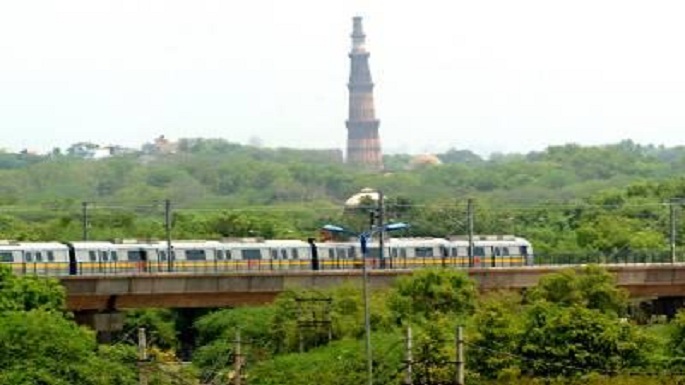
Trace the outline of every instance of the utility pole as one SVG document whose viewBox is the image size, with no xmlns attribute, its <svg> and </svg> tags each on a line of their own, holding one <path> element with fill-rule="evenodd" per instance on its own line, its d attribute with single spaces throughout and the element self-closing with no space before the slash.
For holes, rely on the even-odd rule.
<svg viewBox="0 0 685 385">
<path fill-rule="evenodd" d="M 165 199 L 165 228 L 167 247 L 167 268 L 168 272 L 173 272 L 173 258 L 171 240 L 171 203 L 169 199 Z"/>
<path fill-rule="evenodd" d="M 463 327 L 458 325 L 457 329 L 456 350 L 457 354 L 457 358 L 456 363 L 457 367 L 456 374 L 456 385 L 464 385 L 464 372 L 465 366 L 463 344 L 464 346 L 463 331 Z"/>
<path fill-rule="evenodd" d="M 242 372 L 243 358 L 241 350 L 241 334 L 239 329 L 236 331 L 234 345 L 234 385 L 241 385 L 242 376 Z"/>
<path fill-rule="evenodd" d="M 406 368 L 404 384 L 407 385 L 412 385 L 413 383 L 412 367 L 413 363 L 412 346 L 412 333 L 411 326 L 408 326 L 406 333 L 406 346 L 405 344 L 406 352 L 405 354 Z"/>
<path fill-rule="evenodd" d="M 84 201 L 83 203 L 82 201 L 82 240 L 87 242 L 88 238 L 88 202 Z"/>
<path fill-rule="evenodd" d="M 148 359 L 147 352 L 147 344 L 146 339 L 145 328 L 138 328 L 138 356 L 139 378 L 139 385 L 146 385 L 148 384 L 146 363 Z"/>
<path fill-rule="evenodd" d="M 364 311 L 365 346 L 367 365 L 367 377 L 368 385 L 373 385 L 373 371 L 372 348 L 371 334 L 370 311 L 370 307 L 368 273 L 367 261 L 368 257 L 368 243 L 372 238 L 374 228 L 375 218 L 374 212 L 370 211 L 370 221 L 368 234 L 363 233 L 359 236 L 362 255 L 362 280 Z"/>
<path fill-rule="evenodd" d="M 474 220 L 473 199 L 469 198 L 467 202 L 467 212 L 468 234 L 468 261 L 469 267 L 474 267 L 474 246 L 473 242 L 474 224 Z"/>
<path fill-rule="evenodd" d="M 381 269 L 385 269 L 384 247 L 385 233 L 384 229 L 385 221 L 385 210 L 384 195 L 382 191 L 379 191 L 378 204 L 378 228 L 380 229 L 379 234 L 379 266 Z"/>
<path fill-rule="evenodd" d="M 676 263 L 676 236 L 677 238 L 676 229 L 676 199 L 672 198 L 669 203 L 670 219 L 670 255 L 671 263 Z"/>
</svg>

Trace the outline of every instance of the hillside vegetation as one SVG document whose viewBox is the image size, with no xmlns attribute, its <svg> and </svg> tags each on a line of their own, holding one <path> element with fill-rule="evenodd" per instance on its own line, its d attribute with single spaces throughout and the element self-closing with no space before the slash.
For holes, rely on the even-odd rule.
<svg viewBox="0 0 685 385">
<path fill-rule="evenodd" d="M 414 165 L 408 155 L 385 156 L 386 173 L 371 173 L 331 161 L 325 153 L 315 151 L 255 148 L 215 139 L 181 139 L 177 154 L 132 154 L 92 161 L 56 151 L 48 156 L 0 153 L 0 238 L 73 240 L 81 238 L 81 204 L 88 201 L 90 238 L 163 237 L 163 201 L 170 198 L 174 212 L 173 234 L 175 238 L 215 238 L 229 236 L 250 236 L 300 238 L 315 235 L 321 223 L 332 222 L 359 228 L 366 223 L 366 215 L 343 215 L 343 201 L 366 186 L 385 191 L 389 219 L 407 221 L 413 226 L 407 235 L 441 236 L 466 233 L 466 199 L 473 198 L 476 204 L 475 231 L 482 234 L 514 233 L 530 238 L 541 255 L 582 255 L 597 258 L 660 258 L 666 250 L 670 229 L 669 199 L 685 196 L 685 149 L 637 145 L 629 141 L 594 148 L 571 145 L 549 147 L 544 151 L 525 154 L 495 154 L 486 160 L 466 150 L 451 150 L 439 155 L 442 166 Z M 679 210 L 675 215 L 678 233 L 683 233 Z"/>
</svg>

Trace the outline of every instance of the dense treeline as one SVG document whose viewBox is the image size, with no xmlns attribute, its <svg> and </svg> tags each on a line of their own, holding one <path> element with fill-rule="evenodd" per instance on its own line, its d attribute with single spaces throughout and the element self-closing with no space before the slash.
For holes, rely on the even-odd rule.
<svg viewBox="0 0 685 385">
<path fill-rule="evenodd" d="M 370 306 L 375 384 L 403 384 L 406 378 L 406 329 L 412 327 L 412 376 L 414 384 L 450 383 L 455 376 L 455 328 L 462 325 L 465 329 L 466 375 L 468 384 L 494 385 L 515 384 L 650 384 L 681 383 L 685 378 L 683 359 L 685 352 L 685 311 L 678 314 L 670 323 L 638 324 L 625 292 L 615 286 L 614 277 L 599 267 L 591 265 L 580 270 L 568 270 L 543 277 L 536 287 L 523 294 L 510 292 L 479 294 L 474 281 L 461 271 L 439 269 L 418 271 L 412 276 L 398 279 L 390 289 L 372 291 Z M 218 310 L 202 316 L 195 323 L 197 345 L 192 356 L 192 366 L 179 366 L 173 353 L 179 348 L 179 318 L 173 311 L 142 310 L 129 313 L 123 330 L 112 345 L 98 345 L 93 332 L 76 325 L 65 309 L 64 289 L 54 280 L 31 277 L 16 277 L 0 266 L 0 349 L 0 383 L 13 385 L 34 384 L 136 384 L 143 375 L 151 385 L 230 383 L 235 376 L 236 345 L 241 343 L 242 376 L 252 384 L 366 384 L 363 307 L 360 287 L 349 285 L 321 291 L 295 289 L 281 295 L 272 306 Z M 146 327 L 151 358 L 141 366 L 137 361 L 136 336 L 139 327 Z"/>
<path fill-rule="evenodd" d="M 582 258 L 589 261 L 660 260 L 666 257 L 670 228 L 668 200 L 685 195 L 685 148 L 648 147 L 625 141 L 615 145 L 588 147 L 570 145 L 550 147 L 544 151 L 518 155 L 493 155 L 486 160 L 466 150 L 451 150 L 438 156 L 444 163 L 439 166 L 414 163 L 409 155 L 386 156 L 387 173 L 369 173 L 334 161 L 325 152 L 258 148 L 209 139 L 181 139 L 177 154 L 139 153 L 98 160 L 81 159 L 73 150 L 42 157 L 23 154 L 0 154 L 0 238 L 39 240 L 73 240 L 82 237 L 81 202 L 89 202 L 89 233 L 91 240 L 130 237 L 164 237 L 163 199 L 172 200 L 174 238 L 216 238 L 234 236 L 257 236 L 271 238 L 303 238 L 317 234 L 320 224 L 332 222 L 359 228 L 366 225 L 366 214 L 342 213 L 343 201 L 366 186 L 385 191 L 389 219 L 410 222 L 413 228 L 405 235 L 440 236 L 467 233 L 466 200 L 472 197 L 476 201 L 475 232 L 482 234 L 512 233 L 530 238 L 542 262 L 550 258 L 565 258 L 568 262 Z M 677 234 L 684 229 L 679 211 L 675 214 Z M 677 244 L 683 243 L 679 234 Z"/>
<path fill-rule="evenodd" d="M 639 145 L 627 140 L 615 145 L 592 147 L 572 145 L 550 147 L 545 151 L 526 154 L 493 155 L 487 160 L 465 150 L 451 150 L 438 156 L 445 164 L 435 167 L 413 163 L 408 155 L 386 155 L 387 173 L 375 174 L 337 163 L 324 153 L 315 151 L 259 148 L 234 144 L 217 139 L 186 139 L 180 141 L 177 154 L 128 154 L 100 160 L 86 160 L 71 154 L 42 156 L 22 154 L 0 154 L 1 203 L 7 205 L 44 204 L 48 202 L 57 205 L 83 201 L 143 203 L 170 198 L 180 206 L 253 205 L 320 201 L 339 202 L 366 185 L 380 188 L 415 201 L 427 201 L 462 195 L 490 193 L 497 198 L 504 197 L 509 201 L 570 198 L 596 191 L 601 188 L 624 185 L 626 181 L 640 179 L 659 179 L 682 175 L 685 170 L 685 147 L 669 148 Z"/>
<path fill-rule="evenodd" d="M 626 293 L 616 288 L 612 276 L 595 265 L 580 271 L 569 270 L 544 277 L 538 286 L 524 295 L 505 293 L 478 294 L 474 282 L 461 272 L 444 270 L 425 270 L 400 280 L 389 290 L 372 292 L 371 311 L 375 384 L 403 384 L 406 377 L 406 328 L 412 327 L 413 384 L 451 383 L 455 377 L 455 329 L 459 324 L 465 327 L 468 384 L 553 384 L 581 383 L 588 384 L 679 383 L 683 381 L 682 358 L 685 330 L 685 312 L 668 325 L 638 326 L 630 316 Z M 283 294 L 273 306 L 216 311 L 201 318 L 195 324 L 199 337 L 193 360 L 203 377 L 214 383 L 228 383 L 236 374 L 233 369 L 236 331 L 241 332 L 242 350 L 248 364 L 242 374 L 253 384 L 361 384 L 366 382 L 362 299 L 358 286 L 344 286 L 326 291 L 297 290 Z"/>
</svg>

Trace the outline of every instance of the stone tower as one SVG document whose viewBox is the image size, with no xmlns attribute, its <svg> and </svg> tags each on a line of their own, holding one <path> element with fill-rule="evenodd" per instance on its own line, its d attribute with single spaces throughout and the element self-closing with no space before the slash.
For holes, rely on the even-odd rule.
<svg viewBox="0 0 685 385">
<path fill-rule="evenodd" d="M 353 17 L 352 49 L 349 55 L 351 63 L 350 74 L 348 86 L 349 92 L 349 115 L 346 125 L 348 131 L 347 148 L 347 163 L 359 165 L 365 168 L 373 170 L 379 170 L 383 169 L 381 147 L 378 129 L 380 122 L 375 117 L 373 90 L 374 85 L 372 81 L 368 61 L 369 55 L 365 46 L 365 35 L 363 31 L 361 17 Z"/>
</svg>

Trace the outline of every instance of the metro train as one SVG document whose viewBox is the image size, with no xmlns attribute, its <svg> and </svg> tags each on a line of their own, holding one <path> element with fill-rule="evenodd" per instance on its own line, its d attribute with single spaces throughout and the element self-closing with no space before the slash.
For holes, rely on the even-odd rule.
<svg viewBox="0 0 685 385">
<path fill-rule="evenodd" d="M 529 266 L 533 264 L 533 247 L 527 240 L 513 236 L 476 236 L 473 240 L 473 257 L 469 259 L 469 243 L 466 239 L 428 238 L 390 238 L 384 242 L 382 254 L 377 239 L 369 242 L 366 258 L 363 258 L 359 241 L 339 242 L 321 242 L 294 240 L 231 239 L 221 240 L 180 240 L 170 242 L 155 240 L 138 240 L 105 242 L 101 241 L 57 242 L 28 242 L 0 241 L 0 265 L 7 265 L 16 273 L 54 276 L 178 272 L 227 272 L 283 270 L 332 270 L 361 268 L 365 260 L 367 267 L 375 269 L 411 269 L 423 267 L 452 267 L 456 268 L 479 267 Z"/>
</svg>

